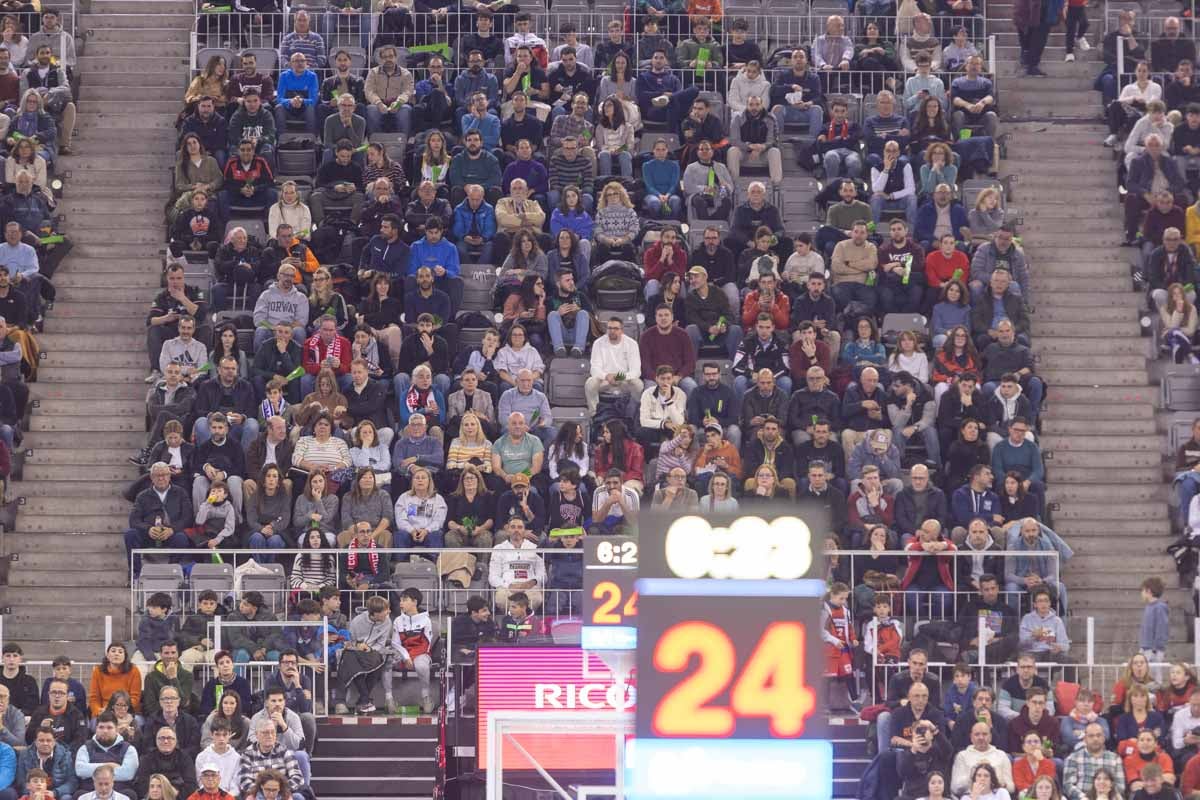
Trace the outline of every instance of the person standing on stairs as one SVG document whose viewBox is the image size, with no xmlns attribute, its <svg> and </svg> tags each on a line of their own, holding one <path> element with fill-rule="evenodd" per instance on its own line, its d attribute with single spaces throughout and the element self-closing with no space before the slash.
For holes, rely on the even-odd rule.
<svg viewBox="0 0 1200 800">
<path fill-rule="evenodd" d="M 1046 73 L 1040 69 L 1040 62 L 1049 37 L 1050 30 L 1056 25 L 1063 13 L 1064 0 L 1016 0 L 1013 7 L 1012 18 L 1018 33 L 1021 51 L 1021 63 L 1028 77 L 1045 77 Z"/>
<path fill-rule="evenodd" d="M 1082 53 L 1088 51 L 1092 48 L 1086 38 L 1086 34 L 1089 28 L 1089 21 L 1087 17 L 1087 6 L 1088 0 L 1067 0 L 1065 42 L 1065 62 L 1070 63 L 1075 61 L 1074 50 L 1077 46 Z"/>
</svg>

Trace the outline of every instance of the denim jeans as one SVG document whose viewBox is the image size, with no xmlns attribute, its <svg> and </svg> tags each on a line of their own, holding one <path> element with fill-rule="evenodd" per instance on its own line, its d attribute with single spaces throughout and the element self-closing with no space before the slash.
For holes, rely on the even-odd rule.
<svg viewBox="0 0 1200 800">
<path fill-rule="evenodd" d="M 493 264 L 493 242 L 489 240 L 483 241 L 479 248 L 477 256 L 472 256 L 470 252 L 472 246 L 461 240 L 455 243 L 459 253 L 460 263 L 472 263 Z"/>
<path fill-rule="evenodd" d="M 815 135 L 822 128 L 824 116 L 822 106 L 815 104 L 806 110 L 798 109 L 789 105 L 784 105 L 784 118 L 785 124 L 806 124 L 808 132 Z"/>
<path fill-rule="evenodd" d="M 856 179 L 862 175 L 862 161 L 857 153 L 845 148 L 838 148 L 827 152 L 823 155 L 822 160 L 826 175 L 826 179 L 845 177 Z"/>
<path fill-rule="evenodd" d="M 276 106 L 274 111 L 277 133 L 281 134 L 287 131 L 287 120 L 292 119 L 303 119 L 306 131 L 314 135 L 318 134 L 316 121 L 317 113 L 315 104 L 305 104 L 296 110 L 286 103 L 281 103 Z"/>
<path fill-rule="evenodd" d="M 1188 519 L 1188 513 L 1191 501 L 1200 490 L 1200 473 L 1190 470 L 1186 470 L 1177 474 L 1174 480 L 1175 489 L 1179 502 L 1179 514 L 1182 525 L 1186 527 Z"/>
<path fill-rule="evenodd" d="M 877 287 L 855 282 L 837 283 L 833 288 L 833 295 L 839 310 L 844 309 L 851 302 L 863 303 L 873 313 L 878 305 L 878 294 Z"/>
<path fill-rule="evenodd" d="M 755 386 L 754 378 L 745 376 L 736 376 L 733 385 L 735 396 L 739 398 Z M 790 396 L 792 391 L 792 379 L 786 375 L 775 378 L 777 387 L 787 395 Z"/>
<path fill-rule="evenodd" d="M 587 311 L 581 310 L 576 313 L 572 325 L 565 324 L 558 311 L 553 311 L 548 314 L 547 325 L 552 347 L 556 349 L 566 346 L 565 337 L 571 337 L 571 346 L 583 351 L 586 347 L 587 339 L 590 329 L 590 317 Z"/>
<path fill-rule="evenodd" d="M 647 194 L 644 199 L 643 204 L 643 208 L 647 215 L 654 218 L 658 218 L 664 215 L 662 210 L 664 205 L 657 195 Z M 669 212 L 668 217 L 678 219 L 682 218 L 683 210 L 683 199 L 677 195 L 672 194 L 668 197 L 667 208 Z"/>
<path fill-rule="evenodd" d="M 888 200 L 881 194 L 873 194 L 869 201 L 874 220 L 878 225 L 885 209 L 895 209 L 903 206 L 906 221 L 910 229 L 914 224 L 917 211 L 917 199 L 915 194 L 899 199 Z"/>
<path fill-rule="evenodd" d="M 254 531 L 249 538 L 249 547 L 257 551 L 254 555 L 255 560 L 261 563 L 272 563 L 276 561 L 276 556 L 269 554 L 268 549 L 281 549 L 287 547 L 287 543 L 280 534 L 274 533 L 268 536 L 260 531 Z"/>
<path fill-rule="evenodd" d="M 743 335 L 741 327 L 737 325 L 729 325 L 723 337 L 723 343 L 730 360 L 734 358 Z M 706 331 L 702 333 L 699 327 L 695 325 L 688 325 L 686 331 L 691 339 L 693 346 L 698 354 L 702 343 L 714 341 Z"/>
<path fill-rule="evenodd" d="M 915 431 L 913 436 L 920 436 L 924 443 L 928 460 L 936 464 L 941 465 L 940 444 L 936 426 L 931 426 L 920 431 Z M 907 444 L 907 439 L 902 435 L 901 428 L 897 427 L 893 429 L 894 439 L 902 454 Z"/>
<path fill-rule="evenodd" d="M 256 439 L 259 432 L 259 424 L 257 419 L 247 417 L 243 422 L 230 426 L 230 435 L 239 441 L 244 449 L 248 448 L 252 442 Z M 197 446 L 203 445 L 211 439 L 211 434 L 207 417 L 199 417 L 194 424 L 194 431 Z"/>
<path fill-rule="evenodd" d="M 366 112 L 366 128 L 368 135 L 384 131 L 389 129 L 407 135 L 412 131 L 412 107 L 404 104 L 399 110 L 382 112 L 375 105 L 368 105 Z"/>
<path fill-rule="evenodd" d="M 625 150 L 614 155 L 607 151 L 602 151 L 597 154 L 597 176 L 610 176 L 618 173 L 614 171 L 614 165 L 618 168 L 620 177 L 632 178 L 633 172 L 632 157 L 630 153 Z"/>
</svg>

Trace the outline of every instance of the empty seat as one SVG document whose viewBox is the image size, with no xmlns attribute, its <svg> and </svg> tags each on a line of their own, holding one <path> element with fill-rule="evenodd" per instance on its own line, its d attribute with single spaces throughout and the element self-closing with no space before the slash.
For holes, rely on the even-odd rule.
<svg viewBox="0 0 1200 800">
<path fill-rule="evenodd" d="M 278 50 L 272 48 L 258 47 L 252 47 L 243 51 L 254 55 L 256 59 L 256 68 L 260 73 L 271 74 L 275 71 L 279 62 Z"/>
<path fill-rule="evenodd" d="M 197 563 L 193 567 L 190 574 L 190 584 L 191 592 L 189 608 L 194 609 L 197 602 L 197 598 L 202 592 L 212 590 L 222 599 L 233 592 L 234 576 L 232 564 Z"/>
<path fill-rule="evenodd" d="M 315 150 L 306 147 L 302 149 L 277 149 L 276 154 L 278 171 L 281 176 L 311 176 L 316 172 L 317 162 Z"/>
<path fill-rule="evenodd" d="M 560 426 L 565 422 L 574 422 L 582 426 L 586 426 L 590 417 L 586 407 L 552 407 L 551 410 L 554 422 L 556 426 Z"/>
<path fill-rule="evenodd" d="M 283 566 L 280 563 L 258 565 L 268 571 L 260 573 L 250 573 L 243 576 L 241 586 L 242 592 L 257 591 L 263 595 L 268 610 L 277 615 L 285 611 L 287 606 L 287 584 Z"/>
<path fill-rule="evenodd" d="M 639 143 L 639 152 L 652 152 L 654 144 L 659 138 L 663 139 L 667 142 L 669 151 L 673 152 L 679 148 L 679 140 L 677 135 L 669 133 L 657 133 L 651 132 L 642 134 Z"/>
<path fill-rule="evenodd" d="M 147 597 L 157 592 L 164 592 L 170 596 L 174 605 L 179 605 L 180 596 L 184 583 L 184 577 L 182 567 L 178 564 L 144 563 L 137 584 L 137 605 L 139 609 L 144 609 Z"/>
<path fill-rule="evenodd" d="M 461 264 L 460 273 L 463 283 L 463 296 L 461 310 L 486 312 L 491 310 L 493 293 L 497 278 L 495 268 L 489 265 L 481 264 Z"/>
<path fill-rule="evenodd" d="M 416 588 L 422 593 L 424 605 L 432 610 L 441 609 L 444 601 L 440 596 L 440 583 L 435 562 L 422 557 L 414 556 L 408 561 L 395 561 L 393 568 L 393 584 L 397 589 Z"/>
<path fill-rule="evenodd" d="M 891 343 L 902 331 L 912 331 L 923 337 L 927 337 L 928 321 L 923 315 L 915 313 L 889 313 L 884 316 L 880 331 L 881 338 Z"/>
<path fill-rule="evenodd" d="M 563 406 L 586 407 L 584 385 L 590 374 L 590 360 L 582 358 L 561 357 L 552 359 L 547 370 L 546 393 L 551 406 Z"/>
<path fill-rule="evenodd" d="M 1162 377 L 1162 403 L 1164 408 L 1171 411 L 1200 411 L 1200 372 L 1194 368 L 1186 371 L 1174 368 Z"/>
</svg>

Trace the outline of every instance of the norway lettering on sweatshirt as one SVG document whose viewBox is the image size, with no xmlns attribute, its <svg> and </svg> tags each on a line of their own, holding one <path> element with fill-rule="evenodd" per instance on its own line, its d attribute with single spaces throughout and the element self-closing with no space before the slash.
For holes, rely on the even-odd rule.
<svg viewBox="0 0 1200 800">
<path fill-rule="evenodd" d="M 279 322 L 291 323 L 296 320 L 305 321 L 309 318 L 309 305 L 308 298 L 294 287 L 286 293 L 273 282 L 258 298 L 253 313 L 253 322 L 257 326 L 265 322 L 273 325 Z"/>
</svg>

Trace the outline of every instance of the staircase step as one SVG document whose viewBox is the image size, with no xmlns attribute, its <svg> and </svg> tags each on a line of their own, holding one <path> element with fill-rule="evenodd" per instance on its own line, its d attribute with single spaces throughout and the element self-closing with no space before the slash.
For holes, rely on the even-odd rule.
<svg viewBox="0 0 1200 800">
<path fill-rule="evenodd" d="M 1077 518 L 1091 519 L 1098 514 L 1111 521 L 1135 520 L 1139 519 L 1154 520 L 1166 518 L 1166 507 L 1164 503 L 1110 503 L 1073 501 L 1061 503 L 1054 512 L 1055 520 Z"/>
<path fill-rule="evenodd" d="M 1161 455 L 1156 451 L 1114 452 L 1080 451 L 1055 451 L 1043 446 L 1042 451 L 1048 469 L 1060 467 L 1093 467 L 1110 469 L 1128 467 L 1160 467 Z"/>
<path fill-rule="evenodd" d="M 48 416 L 39 414 L 31 417 L 31 431 L 38 431 L 79 432 L 98 431 L 135 431 L 144 436 L 142 419 L 111 419 L 94 416 Z"/>
<path fill-rule="evenodd" d="M 1067 566 L 1065 572 L 1069 576 L 1073 573 L 1079 575 L 1116 574 L 1126 576 L 1136 575 L 1143 576 L 1155 574 L 1171 564 L 1172 560 L 1168 555 L 1155 556 L 1121 553 L 1119 558 L 1114 558 L 1114 552 L 1097 554 L 1077 553 Z"/>
<path fill-rule="evenodd" d="M 70 256 L 87 259 L 90 265 L 92 260 L 109 262 L 124 261 L 130 270 L 147 268 L 146 260 L 152 259 L 161 266 L 161 254 L 165 249 L 165 244 L 160 237 L 158 249 L 148 248 L 142 243 L 115 243 L 83 240 L 75 243 Z M 73 180 L 70 191 L 75 192 L 80 188 Z"/>
<path fill-rule="evenodd" d="M 1074 337 L 1038 336 L 1035 341 L 1035 349 L 1041 359 L 1038 363 L 1044 363 L 1053 356 L 1064 358 L 1072 356 L 1081 357 L 1091 356 L 1104 357 L 1143 357 L 1145 350 L 1144 344 L 1138 339 L 1132 340 L 1120 337 L 1113 337 L 1106 341 L 1099 342 L 1090 338 Z M 1039 307 L 1034 318 L 1042 317 L 1044 310 L 1048 312 L 1052 310 Z M 1107 309 L 1095 309 L 1092 313 L 1109 310 Z M 1052 309 L 1061 312 L 1062 308 Z"/>
<path fill-rule="evenodd" d="M 147 364 L 146 353 L 118 350 L 96 351 L 48 350 L 46 358 L 41 361 L 42 368 L 63 366 L 74 367 L 92 366 L 97 367 L 141 367 Z M 58 312 L 57 303 L 54 311 L 55 317 Z"/>
<path fill-rule="evenodd" d="M 1118 354 L 1104 354 L 1089 355 L 1070 353 L 1037 353 L 1038 374 L 1058 370 L 1106 370 L 1141 371 L 1144 377 L 1146 362 L 1145 354 L 1136 355 Z M 1142 340 L 1138 339 L 1133 341 L 1140 344 Z"/>
<path fill-rule="evenodd" d="M 86 587 L 89 595 L 93 587 L 121 589 L 128 593 L 128 576 L 125 570 L 116 571 L 109 569 L 76 569 L 69 572 L 71 585 Z M 19 569 L 10 571 L 9 586 L 14 587 L 39 588 L 54 587 L 64 588 L 64 571 L 60 568 L 30 569 Z M 95 659 L 95 650 L 90 657 Z"/>
<path fill-rule="evenodd" d="M 80 367 L 56 367 L 39 373 L 39 381 L 50 383 L 117 383 L 121 382 L 134 383 L 142 383 L 148 371 L 140 368 L 112 368 L 108 369 Z"/>
<path fill-rule="evenodd" d="M 1128 343 L 1124 337 L 1112 335 L 1110 324 L 1135 323 L 1136 316 L 1126 309 L 1113 307 L 1100 307 L 1094 308 L 1046 305 L 1037 308 L 1032 321 L 1038 348 L 1045 351 L 1052 347 L 1056 351 L 1067 352 L 1059 349 L 1059 342 L 1067 341 L 1073 346 L 1076 340 L 1080 342 L 1078 346 L 1086 352 L 1093 352 L 1097 345 L 1095 338 L 1103 337 L 1110 340 L 1114 348 L 1128 348 L 1127 352 L 1133 352 L 1134 346 Z M 1055 335 L 1051 336 L 1037 335 L 1041 325 L 1045 323 L 1059 323 L 1061 322 L 1078 323 L 1082 322 L 1105 323 L 1103 327 L 1095 325 L 1079 326 L 1077 337 Z"/>
<path fill-rule="evenodd" d="M 1144 538 L 1161 537 L 1165 540 L 1170 533 L 1169 521 L 1164 517 L 1122 521 L 1118 527 L 1112 521 L 1097 515 L 1086 517 L 1059 519 L 1056 514 L 1055 531 L 1070 541 L 1072 536 L 1094 534 L 1110 531 L 1116 536 L 1133 541 L 1139 541 Z"/>
<path fill-rule="evenodd" d="M 64 607 L 60 605 L 44 605 L 40 604 L 14 607 L 11 614 L 5 615 L 6 625 L 11 620 L 19 621 L 28 623 L 38 621 L 53 622 L 62 620 Z M 129 604 L 127 596 L 123 604 L 115 604 L 109 605 L 89 603 L 87 610 L 89 614 L 93 614 L 103 623 L 104 616 L 109 615 L 114 616 L 114 628 L 118 623 L 123 626 L 129 615 Z M 90 636 L 82 638 L 93 638 Z"/>
<path fill-rule="evenodd" d="M 90 399 L 101 403 L 109 401 L 143 403 L 148 386 L 132 384 L 115 384 L 111 385 L 91 384 L 50 384 L 38 382 L 32 385 L 31 396 L 39 400 L 71 400 Z M 149 372 L 149 367 L 145 366 L 146 371 Z"/>
<path fill-rule="evenodd" d="M 89 602 L 104 607 L 129 607 L 130 591 L 127 581 L 124 586 L 96 586 L 94 590 L 87 588 L 87 595 Z M 78 598 L 61 592 L 45 592 L 38 599 L 41 606 L 61 608 L 64 613 L 72 613 L 72 609 L 79 611 Z M 0 586 L 0 606 L 29 606 L 29 593 L 20 589 Z M 77 583 L 59 580 L 53 585 L 81 586 Z M 89 656 L 78 659 L 84 661 L 96 661 L 96 650 Z M 28 646 L 23 645 L 27 661 L 38 657 L 30 655 Z"/>
<path fill-rule="evenodd" d="M 94 532 L 120 532 L 126 529 L 126 520 L 113 514 L 79 515 L 60 515 L 39 514 L 22 517 L 21 529 L 29 532 L 75 530 Z"/>
<path fill-rule="evenodd" d="M 19 512 L 23 515 L 36 514 L 53 514 L 71 516 L 108 514 L 123 515 L 128 513 L 130 504 L 114 492 L 108 496 L 92 497 L 69 496 L 27 497 Z M 56 450 L 35 450 L 33 458 L 38 458 L 50 453 L 64 453 L 62 449 Z M 49 461 L 39 461 L 36 463 L 57 463 Z M 105 451 L 89 451 L 97 454 Z M 111 452 L 108 459 L 113 460 Z"/>
<path fill-rule="evenodd" d="M 1130 434 L 1153 436 L 1157 434 L 1157 425 L 1153 419 L 1102 420 L 1070 419 L 1061 419 L 1051 415 L 1045 415 L 1041 421 L 1043 436 L 1064 435 L 1100 435 L 1104 436 Z"/>
<path fill-rule="evenodd" d="M 1140 333 L 1136 304 L 1104 306 L 1089 306 L 1082 304 L 1075 306 L 1066 306 L 1056 305 L 1055 301 L 1038 297 L 1039 304 L 1032 320 L 1033 337 L 1038 341 L 1062 338 L 1074 338 L 1092 335 L 1101 340 L 1119 340 L 1138 337 Z M 1119 314 L 1125 319 L 1118 321 L 1096 320 L 1104 325 L 1080 325 L 1078 321 L 1050 321 L 1069 309 L 1078 309 L 1079 313 L 1112 311 Z"/>
<path fill-rule="evenodd" d="M 1114 407 L 1106 407 L 1102 405 L 1061 403 L 1048 410 L 1044 417 L 1060 421 L 1065 420 L 1088 420 L 1107 421 L 1133 419 L 1155 419 L 1155 407 L 1148 402 L 1142 402 Z"/>
<path fill-rule="evenodd" d="M 1146 386 L 1148 379 L 1144 368 L 1123 370 L 1117 369 L 1051 369 L 1038 367 L 1038 374 L 1052 386 Z"/>
<path fill-rule="evenodd" d="M 89 81 L 81 89 L 81 99 L 86 105 L 86 101 L 109 101 L 113 102 L 128 101 L 129 97 L 129 87 L 106 85 L 96 85 Z M 178 108 L 184 87 L 180 85 L 167 85 L 141 87 L 137 89 L 139 100 L 158 102 L 174 102 Z"/>
<path fill-rule="evenodd" d="M 1110 387 L 1102 386 L 1098 388 L 1073 386 L 1069 387 L 1058 387 L 1052 386 L 1047 390 L 1046 401 L 1052 404 L 1065 404 L 1098 405 L 1132 403 L 1156 403 L 1158 399 L 1158 392 L 1150 387 L 1133 388 L 1129 387 Z"/>
<path fill-rule="evenodd" d="M 1127 467 L 1112 468 L 1094 467 L 1063 467 L 1056 458 L 1046 464 L 1048 484 L 1055 487 L 1076 484 L 1100 484 L 1124 481 L 1141 484 L 1154 484 L 1161 480 L 1161 470 L 1156 467 L 1133 468 Z M 1043 427 L 1050 427 L 1051 420 L 1043 420 Z"/>
<path fill-rule="evenodd" d="M 132 322 L 126 326 L 126 330 L 113 332 L 106 336 L 101 340 L 84 337 L 60 330 L 48 330 L 37 338 L 47 352 L 68 350 L 85 351 L 135 350 L 139 348 L 145 350 L 146 337 L 144 331 L 144 323 L 140 320 L 136 325 Z M 51 311 L 50 324 L 53 325 L 56 321 Z M 149 304 L 145 307 L 148 311 Z"/>
<path fill-rule="evenodd" d="M 70 215 L 94 213 L 98 208 L 102 208 L 106 206 L 98 206 L 93 199 L 72 195 L 58 204 L 59 213 Z M 128 213 L 136 214 L 150 218 L 156 213 L 161 213 L 164 203 L 153 197 L 132 197 L 125 203 Z M 80 147 L 87 147 L 85 143 Z"/>
<path fill-rule="evenodd" d="M 5 627 L 5 637 L 14 641 L 32 639 L 67 639 L 74 640 L 82 638 L 103 640 L 107 626 L 103 616 L 90 614 L 77 620 L 63 621 L 23 621 L 6 618 Z M 124 639 L 127 634 L 118 634 L 114 627 L 114 638 Z"/>
<path fill-rule="evenodd" d="M 55 274 L 54 286 L 60 290 L 67 288 L 107 289 L 113 288 L 114 280 L 120 284 L 120 290 L 148 288 L 158 290 L 160 284 L 159 275 L 143 270 L 132 270 L 116 279 L 111 276 L 88 271 Z"/>
<path fill-rule="evenodd" d="M 60 448 L 35 449 L 32 456 L 27 457 L 25 466 L 34 465 L 60 465 L 65 466 L 72 465 L 84 467 L 111 464 L 120 460 L 125 454 L 115 454 L 109 449 Z M 71 401 L 52 401 L 56 402 L 73 402 Z M 128 416 L 135 416 L 131 412 Z"/>
<path fill-rule="evenodd" d="M 175 27 L 166 26 L 158 28 L 94 28 L 89 31 L 87 48 L 90 53 L 94 47 L 115 44 L 143 44 L 188 42 L 188 29 L 184 27 Z"/>
<path fill-rule="evenodd" d="M 1071 451 L 1110 452 L 1158 452 L 1160 447 L 1158 442 L 1150 441 L 1143 437 L 1133 436 L 1099 436 L 1077 435 L 1042 435 L 1041 446 L 1043 450 L 1051 450 L 1057 453 Z"/>
<path fill-rule="evenodd" d="M 119 318 L 127 320 L 133 315 L 144 314 L 149 305 L 135 300 L 114 302 L 113 301 L 92 303 L 76 301 L 56 301 L 53 318 L 48 324 L 52 327 L 57 319 Z"/>
<path fill-rule="evenodd" d="M 1128 502 L 1133 503 L 1158 501 L 1164 504 L 1167 502 L 1168 487 L 1157 483 L 1148 485 L 1130 482 L 1084 485 L 1057 484 L 1052 481 L 1047 490 L 1047 501 L 1065 503 L 1072 502 L 1108 502 L 1119 503 Z"/>
<path fill-rule="evenodd" d="M 98 478 L 90 483 L 81 483 L 77 481 L 54 481 L 50 480 L 32 481 L 13 481 L 10 486 L 10 494 L 15 497 L 98 497 L 105 498 L 118 497 L 130 481 Z M 61 449 L 65 441 L 57 439 L 58 448 L 43 448 L 46 449 Z M 25 438 L 27 445 L 37 434 L 31 434 Z M 124 449 L 132 450 L 138 445 L 134 443 Z M 121 443 L 114 443 L 112 447 L 121 448 Z M 31 445 L 32 449 L 37 450 L 41 445 Z M 86 436 L 89 434 L 78 434 L 78 436 Z M 96 437 L 101 434 L 91 434 Z"/>
<path fill-rule="evenodd" d="M 1132 291 L 1110 292 L 1081 291 L 1057 291 L 1041 292 L 1037 302 L 1042 305 L 1051 305 L 1085 307 L 1099 307 L 1103 306 L 1125 308 L 1135 311 L 1144 300 L 1144 296 Z"/>
<path fill-rule="evenodd" d="M 71 466 L 30 464 L 24 469 L 23 476 L 26 481 L 43 480 L 70 481 L 86 482 L 93 479 L 121 481 L 127 483 L 139 476 L 138 468 L 128 463 L 115 462 L 108 465 L 99 465 L 82 470 L 76 465 Z"/>
<path fill-rule="evenodd" d="M 155 276 L 156 286 L 161 282 L 162 262 L 161 257 L 155 256 L 136 258 L 120 258 L 113 254 L 103 257 L 88 256 L 85 252 L 82 257 L 87 258 L 87 270 L 95 275 L 106 274 L 110 282 L 117 281 L 124 282 L 122 276 L 138 276 L 145 274 Z M 56 285 L 70 273 L 57 273 L 55 281 Z M 72 196 L 77 198 L 80 192 L 79 187 L 72 187 Z M 103 202 L 100 191 L 94 199 L 97 202 Z M 145 247 L 137 246 L 138 251 L 145 254 Z M 72 248 L 72 253 L 76 253 L 76 248 Z M 111 192 L 108 199 L 111 200 Z"/>
<path fill-rule="evenodd" d="M 142 327 L 142 320 L 97 318 L 77 317 L 66 317 L 46 323 L 53 333 L 68 334 L 93 334 L 104 337 L 93 344 L 98 345 L 106 345 L 111 348 L 116 345 L 109 341 L 108 336 L 115 334 L 128 334 L 130 330 Z M 88 349 L 89 345 L 84 342 L 87 336 L 79 336 L 81 349 Z M 145 347 L 143 334 L 141 347 Z M 149 309 L 149 300 L 144 307 Z"/>
<path fill-rule="evenodd" d="M 180 38 L 176 41 L 164 40 L 159 33 L 151 37 L 146 37 L 148 41 L 138 42 L 139 46 L 135 50 L 127 46 L 132 43 L 129 39 L 115 42 L 96 39 L 94 36 L 89 40 L 86 50 L 87 58 L 98 58 L 117 59 L 130 56 L 131 50 L 141 56 L 161 58 L 178 58 L 186 62 L 190 49 L 186 38 Z"/>
</svg>

